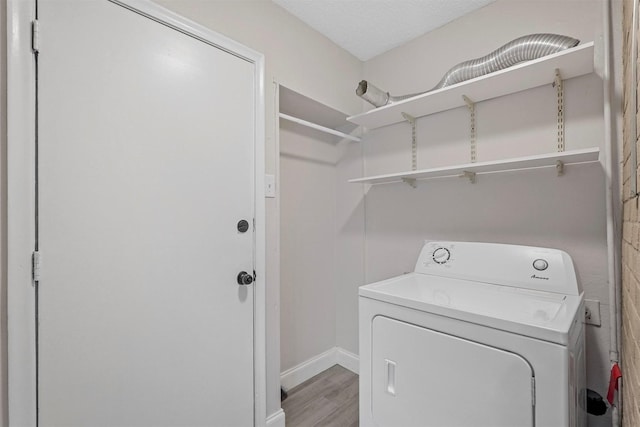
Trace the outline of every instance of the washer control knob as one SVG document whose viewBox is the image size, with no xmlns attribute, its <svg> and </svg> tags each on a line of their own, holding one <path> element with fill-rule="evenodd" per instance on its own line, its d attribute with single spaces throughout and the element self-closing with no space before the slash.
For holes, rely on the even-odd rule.
<svg viewBox="0 0 640 427">
<path fill-rule="evenodd" d="M 447 262 L 450 258 L 450 251 L 446 248 L 442 247 L 438 247 L 440 248 L 435 249 L 432 255 L 433 260 L 438 264 L 443 264 Z"/>
<path fill-rule="evenodd" d="M 548 263 L 546 260 L 542 259 L 537 259 L 533 261 L 533 266 L 536 270 L 541 271 L 543 271 L 547 269 L 548 267 Z"/>
</svg>

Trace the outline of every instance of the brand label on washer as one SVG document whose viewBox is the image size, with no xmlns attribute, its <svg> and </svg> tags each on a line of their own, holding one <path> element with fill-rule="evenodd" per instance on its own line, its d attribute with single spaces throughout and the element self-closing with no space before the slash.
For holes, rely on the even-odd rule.
<svg viewBox="0 0 640 427">
<path fill-rule="evenodd" d="M 549 280 L 549 277 L 544 277 L 538 276 L 534 274 L 530 277 L 534 279 L 546 280 Z"/>
</svg>

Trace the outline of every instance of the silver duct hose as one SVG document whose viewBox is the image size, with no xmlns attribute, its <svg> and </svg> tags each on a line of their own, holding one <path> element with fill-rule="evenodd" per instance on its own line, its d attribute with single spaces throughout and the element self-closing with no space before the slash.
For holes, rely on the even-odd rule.
<svg viewBox="0 0 640 427">
<path fill-rule="evenodd" d="M 438 84 L 428 91 L 400 96 L 392 96 L 387 92 L 383 91 L 364 80 L 359 83 L 356 94 L 373 105 L 379 107 L 449 86 L 507 68 L 522 62 L 535 59 L 561 51 L 578 45 L 579 40 L 566 36 L 554 34 L 531 34 L 514 40 L 485 56 L 460 63 L 449 70 L 443 77 Z"/>
</svg>

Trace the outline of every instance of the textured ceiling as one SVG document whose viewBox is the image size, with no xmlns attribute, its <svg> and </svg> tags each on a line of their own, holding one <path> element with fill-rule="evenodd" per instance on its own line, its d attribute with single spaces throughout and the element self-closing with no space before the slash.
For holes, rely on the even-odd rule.
<svg viewBox="0 0 640 427">
<path fill-rule="evenodd" d="M 311 27 L 318 31 L 361 60 L 367 60 L 441 26 L 463 15 L 486 5 L 496 0 L 272 0 Z"/>
</svg>

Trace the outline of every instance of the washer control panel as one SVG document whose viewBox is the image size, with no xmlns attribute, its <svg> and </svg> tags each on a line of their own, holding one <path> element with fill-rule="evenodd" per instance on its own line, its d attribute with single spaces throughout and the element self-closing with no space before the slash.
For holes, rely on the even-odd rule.
<svg viewBox="0 0 640 427">
<path fill-rule="evenodd" d="M 504 244 L 442 241 L 426 241 L 416 263 L 415 272 L 417 273 L 503 285 L 528 289 L 576 295 L 581 292 L 578 285 L 572 260 L 567 253 L 556 249 L 543 248 Z"/>
</svg>

